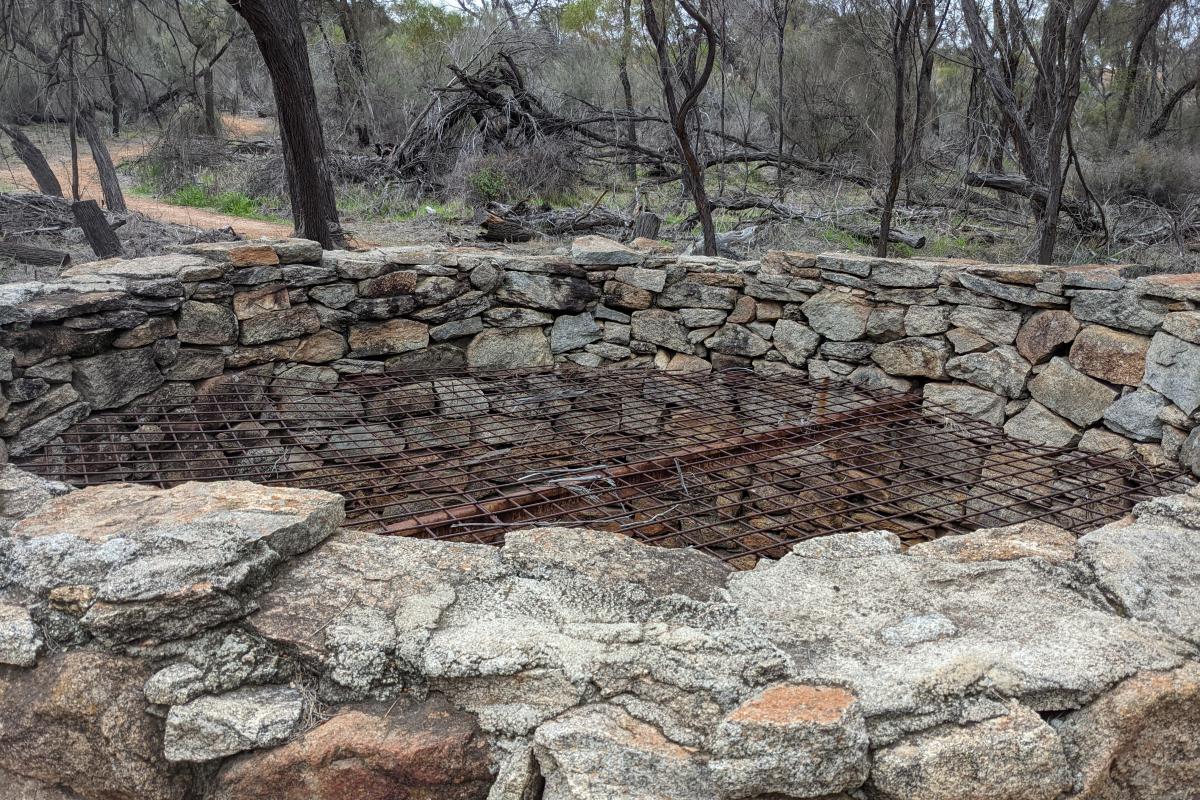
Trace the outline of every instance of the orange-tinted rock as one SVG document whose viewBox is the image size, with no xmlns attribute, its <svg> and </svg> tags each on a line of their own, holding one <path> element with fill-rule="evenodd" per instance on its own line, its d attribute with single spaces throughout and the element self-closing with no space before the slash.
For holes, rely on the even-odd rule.
<svg viewBox="0 0 1200 800">
<path fill-rule="evenodd" d="M 1069 363 L 1082 372 L 1112 383 L 1134 386 L 1141 384 L 1146 363 L 1146 356 L 1151 340 L 1145 336 L 1121 332 L 1100 325 L 1092 325 L 1083 329 L 1075 339 L 1070 351 Z"/>
<path fill-rule="evenodd" d="M 391 708 L 385 703 L 348 707 L 283 747 L 249 754 L 230 762 L 218 776 L 215 796 L 221 800 L 426 800 L 474 800 L 486 797 L 491 783 L 486 742 L 471 716 L 454 710 L 442 700 L 431 700 L 424 703 Z"/>
<path fill-rule="evenodd" d="M 1015 345 L 1019 353 L 1030 362 L 1036 364 L 1050 356 L 1057 348 L 1074 340 L 1080 328 L 1079 324 L 1069 312 L 1062 310 L 1047 310 L 1036 313 L 1024 323 L 1017 335 Z"/>
<path fill-rule="evenodd" d="M 1138 674 L 1082 709 L 1064 720 L 1058 729 L 1071 765 L 1081 774 L 1083 786 L 1076 800 L 1193 800 L 1200 789 L 1200 665 L 1192 664 L 1171 672 Z"/>
<path fill-rule="evenodd" d="M 49 784 L 64 787 L 83 797 L 110 800 L 172 800 L 185 796 L 190 780 L 186 773 L 172 768 L 162 755 L 163 720 L 147 713 L 142 689 L 151 669 L 134 659 L 87 651 L 75 651 L 46 657 L 35 670 L 10 669 L 0 673 L 0 771 L 6 770 Z M 0 797 L 9 797 L 6 786 L 0 784 Z"/>
<path fill-rule="evenodd" d="M 228 256 L 232 265 L 236 267 L 269 266 L 280 264 L 280 259 L 274 248 L 266 244 L 261 245 L 249 245 L 233 247 L 228 250 Z"/>
<path fill-rule="evenodd" d="M 1044 522 L 1030 521 L 1004 527 L 978 530 L 966 534 L 951 536 L 917 544 L 908 549 L 909 555 L 959 562 L 1006 561 L 1022 558 L 1039 557 L 1055 563 L 1067 563 L 1075 557 L 1076 535 L 1057 526 Z"/>
</svg>

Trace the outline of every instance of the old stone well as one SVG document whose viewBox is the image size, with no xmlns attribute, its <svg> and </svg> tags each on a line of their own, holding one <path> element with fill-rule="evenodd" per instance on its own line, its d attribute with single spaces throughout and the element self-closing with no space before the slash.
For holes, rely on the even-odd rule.
<svg viewBox="0 0 1200 800">
<path fill-rule="evenodd" d="M 427 246 L 329 253 L 302 239 L 185 246 L 172 255 L 78 265 L 53 282 L 0 285 L 0 565 L 0 798 L 979 798 L 1200 798 L 1200 412 L 1200 277 L 1129 265 L 1041 267 L 773 252 L 757 262 L 670 255 L 585 236 L 559 255 Z"/>
</svg>

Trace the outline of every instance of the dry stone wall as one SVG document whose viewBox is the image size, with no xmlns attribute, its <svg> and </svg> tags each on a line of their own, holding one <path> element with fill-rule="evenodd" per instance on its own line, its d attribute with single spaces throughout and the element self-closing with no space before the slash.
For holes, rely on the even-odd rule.
<svg viewBox="0 0 1200 800">
<path fill-rule="evenodd" d="M 266 368 L 297 378 L 444 368 L 500 369 L 570 363 L 585 367 L 642 366 L 676 370 L 746 368 L 764 372 L 801 370 L 816 378 L 839 378 L 921 392 L 930 401 L 1002 426 L 1013 437 L 1046 444 L 1138 455 L 1149 462 L 1179 461 L 1200 475 L 1200 274 L 1155 274 L 1135 265 L 1048 267 L 780 252 L 744 262 L 633 249 L 599 237 L 582 237 L 565 253 L 535 257 L 498 250 L 420 246 L 325 252 L 305 240 L 195 245 L 166 256 L 79 265 L 55 282 L 0 285 L 0 458 L 28 454 L 92 411 L 165 396 L 229 371 Z"/>
<path fill-rule="evenodd" d="M 903 549 L 895 534 L 869 530 L 815 539 L 742 573 L 699 551 L 648 547 L 615 533 L 563 528 L 512 530 L 502 548 L 341 531 L 342 498 L 324 492 L 221 481 L 162 489 L 116 483 L 71 491 L 0 466 L 0 504 L 13 510 L 0 541 L 0 797 L 59 800 L 331 800 L 402 797 L 417 800 L 962 800 L 1193 800 L 1200 785 L 1200 537 L 1200 492 L 1149 500 L 1124 519 L 1081 537 L 1037 521 L 945 538 Z"/>
</svg>

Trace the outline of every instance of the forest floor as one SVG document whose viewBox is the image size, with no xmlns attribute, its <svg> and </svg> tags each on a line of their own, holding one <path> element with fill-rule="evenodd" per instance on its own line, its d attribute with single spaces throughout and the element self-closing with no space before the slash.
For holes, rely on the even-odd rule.
<svg viewBox="0 0 1200 800">
<path fill-rule="evenodd" d="M 129 209 L 161 222 L 183 225 L 208 230 L 230 227 L 239 235 L 249 238 L 287 236 L 293 231 L 290 224 L 251 219 L 210 210 L 178 205 L 132 191 L 128 179 L 122 179 L 126 203 Z M 65 193 L 69 193 L 71 184 L 71 163 L 69 147 L 63 126 L 44 125 L 25 127 L 26 134 L 41 148 L 57 177 Z M 114 162 L 117 166 L 145 155 L 153 144 L 153 137 L 141 131 L 133 131 L 107 143 Z M 36 183 L 20 161 L 5 149 L 1 157 L 0 185 L 7 190 L 37 191 Z M 79 160 L 80 194 L 83 199 L 102 199 L 98 176 L 86 144 L 80 141 L 81 151 Z M 228 120 L 239 135 L 251 135 L 267 126 L 254 126 L 255 120 L 239 118 Z"/>
</svg>

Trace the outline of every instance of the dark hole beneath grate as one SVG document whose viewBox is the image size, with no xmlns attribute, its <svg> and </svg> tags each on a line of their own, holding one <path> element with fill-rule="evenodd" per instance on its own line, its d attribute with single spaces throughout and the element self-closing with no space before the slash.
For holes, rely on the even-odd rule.
<svg viewBox="0 0 1200 800">
<path fill-rule="evenodd" d="M 231 373 L 191 386 L 174 384 L 123 410 L 93 414 L 38 452 L 14 461 L 28 470 L 77 485 L 123 481 L 168 486 L 191 480 L 237 479 L 338 492 L 347 498 L 347 526 L 371 532 L 495 544 L 513 527 L 574 525 L 620 532 L 654 545 L 699 547 L 745 569 L 762 556 L 779 557 L 795 542 L 816 536 L 861 529 L 888 529 L 908 542 L 1037 519 L 1081 533 L 1124 515 L 1136 501 L 1190 487 L 1179 470 L 1153 469 L 1138 460 L 1030 445 L 980 421 L 922 404 L 920 396 L 790 375 L 766 376 L 739 370 L 704 375 L 641 370 L 556 370 L 493 372 L 425 372 L 337 378 L 333 370 L 316 370 L 329 381 L 296 380 L 253 371 Z"/>
</svg>

